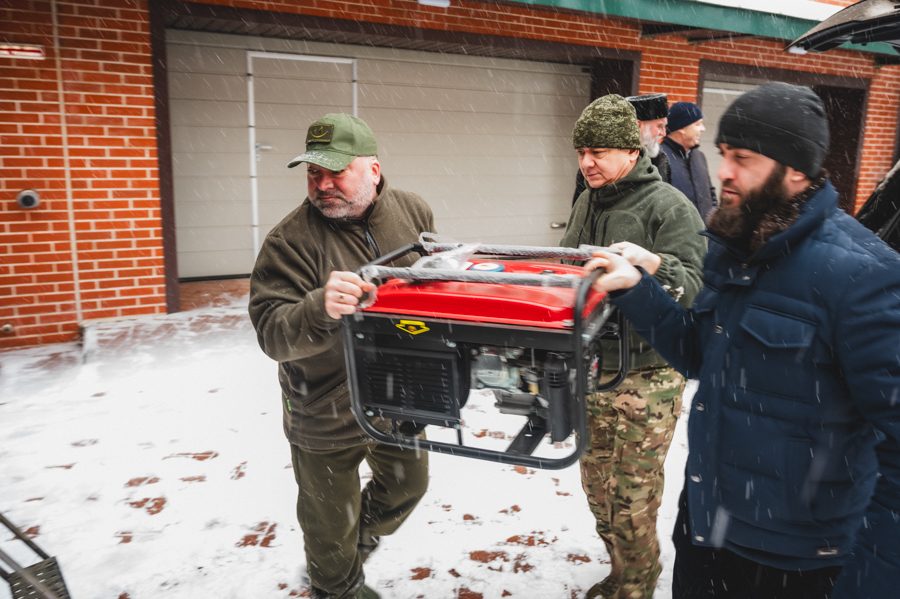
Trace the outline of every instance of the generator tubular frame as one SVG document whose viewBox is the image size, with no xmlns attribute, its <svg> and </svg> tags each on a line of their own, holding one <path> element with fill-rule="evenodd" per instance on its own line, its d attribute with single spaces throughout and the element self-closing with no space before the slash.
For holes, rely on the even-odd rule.
<svg viewBox="0 0 900 599">
<path fill-rule="evenodd" d="M 346 362 L 352 409 L 355 417 L 364 432 L 377 441 L 405 448 L 467 457 L 507 464 L 554 470 L 568 467 L 579 459 L 588 442 L 585 401 L 587 389 L 587 377 L 584 353 L 586 346 L 598 336 L 614 310 L 606 298 L 603 302 L 604 311 L 591 336 L 584 335 L 583 311 L 589 290 L 604 270 L 595 270 L 582 279 L 576 290 L 570 346 L 576 371 L 575 384 L 575 403 L 573 429 L 578 439 L 573 453 L 561 458 L 544 458 L 530 455 L 549 430 L 532 414 L 505 452 L 463 445 L 461 428 L 457 428 L 458 444 L 430 440 L 397 433 L 397 419 L 392 419 L 392 432 L 386 433 L 375 427 L 369 420 L 374 414 L 367 414 L 360 400 L 360 389 L 356 362 L 354 332 L 352 326 L 343 326 Z M 624 379 L 630 367 L 629 340 L 626 321 L 619 311 L 615 311 L 617 315 L 619 350 L 619 366 L 616 376 L 610 381 L 596 388 L 594 392 L 605 392 L 616 388 Z M 369 266 L 382 266 L 413 252 L 424 256 L 431 253 L 422 243 L 413 243 L 398 249 L 367 264 L 356 273 L 362 275 Z M 359 312 L 345 318 L 395 318 L 403 315 Z M 437 324 L 444 323 L 459 326 L 464 323 L 451 319 L 418 317 L 422 320 Z M 491 246 L 491 256 L 503 255 L 502 246 Z M 522 257 L 521 252 L 515 252 L 515 257 Z M 478 273 L 489 277 L 491 273 Z M 544 256 L 538 253 L 535 257 Z"/>
</svg>

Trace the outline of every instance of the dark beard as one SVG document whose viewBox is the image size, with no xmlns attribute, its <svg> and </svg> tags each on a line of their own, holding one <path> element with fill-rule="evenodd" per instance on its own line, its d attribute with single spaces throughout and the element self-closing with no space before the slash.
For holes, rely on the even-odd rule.
<svg viewBox="0 0 900 599">
<path fill-rule="evenodd" d="M 773 171 L 759 189 L 749 192 L 739 207 L 725 206 L 720 203 L 719 207 L 709 215 L 707 226 L 710 232 L 727 240 L 740 249 L 754 251 L 758 250 L 774 232 L 761 229 L 760 225 L 766 217 L 776 211 L 780 212 L 782 207 L 790 210 L 789 197 L 784 185 L 786 167 L 778 162 Z M 791 222 L 796 219 L 798 205 L 794 205 Z"/>
</svg>

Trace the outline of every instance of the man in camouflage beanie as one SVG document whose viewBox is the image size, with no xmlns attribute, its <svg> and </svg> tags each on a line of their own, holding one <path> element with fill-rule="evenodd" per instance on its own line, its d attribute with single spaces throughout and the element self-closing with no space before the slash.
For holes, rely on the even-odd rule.
<svg viewBox="0 0 900 599">
<path fill-rule="evenodd" d="M 635 108 L 625 99 L 615 93 L 599 98 L 586 107 L 577 121 L 573 133 L 573 143 L 575 148 L 586 147 L 628 149 L 641 149 L 641 141 Z"/>
<path fill-rule="evenodd" d="M 611 575 L 591 588 L 585 598 L 650 599 L 661 571 L 655 521 L 663 490 L 663 465 L 681 407 L 684 379 L 630 329 L 632 369 L 619 387 L 610 392 L 589 394 L 586 399 L 589 442 L 581 461 L 582 483 L 600 535 L 610 556 Z M 706 251 L 706 239 L 697 234 L 705 227 L 696 209 L 682 193 L 662 181 L 642 144 L 634 107 L 622 96 L 608 94 L 587 106 L 574 127 L 573 138 L 581 172 L 589 186 L 579 197 L 573 209 L 561 246 L 576 247 L 582 244 L 617 247 L 625 256 L 644 255 L 643 268 L 663 285 L 675 299 L 688 308 L 700 287 L 702 259 Z M 620 362 L 615 342 L 604 342 L 602 353 L 603 376 L 609 377 Z"/>
<path fill-rule="evenodd" d="M 667 96 L 663 94 L 649 94 L 624 98 L 634 110 L 636 114 L 640 143 L 647 151 L 651 162 L 658 170 L 663 181 L 671 184 L 671 176 L 668 158 L 662 151 L 658 140 L 665 136 L 668 111 Z M 628 139 L 598 140 L 603 146 L 607 143 L 620 143 L 608 147 L 624 147 L 633 148 L 630 120 L 627 116 L 627 109 L 611 96 L 605 96 L 587 107 L 576 125 L 575 136 L 583 136 L 582 132 L 591 130 L 614 131 L 613 136 L 624 135 Z M 576 184 L 573 199 L 573 206 L 581 194 L 588 186 L 580 169 L 576 175 Z M 604 120 L 606 126 L 598 123 L 599 129 L 594 129 L 588 125 L 599 119 Z M 576 147 L 580 141 L 590 141 L 586 139 L 575 140 Z"/>
</svg>

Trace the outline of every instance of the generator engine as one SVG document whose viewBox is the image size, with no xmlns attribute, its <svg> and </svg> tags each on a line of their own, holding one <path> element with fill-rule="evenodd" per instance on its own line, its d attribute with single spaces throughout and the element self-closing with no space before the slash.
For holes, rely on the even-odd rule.
<svg viewBox="0 0 900 599">
<path fill-rule="evenodd" d="M 574 414 L 569 413 L 576 403 L 568 401 L 569 395 L 574 394 L 575 376 L 576 372 L 570 355 L 547 352 L 530 352 L 531 359 L 522 356 L 527 352 L 522 348 L 483 347 L 473 351 L 472 379 L 474 388 L 491 390 L 495 398 L 495 407 L 502 413 L 534 417 L 550 422 L 550 437 L 552 442 L 563 442 L 573 431 Z"/>
<path fill-rule="evenodd" d="M 623 379 L 628 367 L 627 335 L 618 334 L 623 325 L 605 296 L 590 289 L 595 277 L 583 278 L 579 267 L 539 261 L 497 259 L 502 256 L 588 259 L 591 249 L 490 246 L 480 248 L 490 259 L 473 256 L 460 269 L 394 268 L 383 266 L 407 253 L 432 254 L 446 249 L 444 245 L 419 241 L 361 268 L 359 274 L 371 280 L 384 280 L 366 306 L 344 322 L 345 350 L 353 410 L 362 428 L 376 440 L 395 445 L 540 468 L 562 468 L 577 460 L 586 444 L 584 395 L 590 391 L 611 389 Z M 472 390 L 491 391 L 498 412 L 525 418 L 525 424 L 505 451 L 495 451 L 463 444 L 461 411 Z M 603 386 L 599 384 L 601 337 L 620 340 L 619 376 Z M 557 444 L 576 432 L 576 450 L 564 458 L 539 458 L 531 454 L 546 435 Z M 457 444 L 427 440 L 417 434 L 427 425 L 457 429 Z"/>
</svg>

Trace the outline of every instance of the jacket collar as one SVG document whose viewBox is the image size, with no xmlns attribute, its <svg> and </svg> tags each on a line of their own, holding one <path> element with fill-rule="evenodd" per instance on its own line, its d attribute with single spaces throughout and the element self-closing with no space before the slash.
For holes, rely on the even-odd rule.
<svg viewBox="0 0 900 599">
<path fill-rule="evenodd" d="M 688 156 L 691 150 L 685 148 L 677 142 L 666 136 L 661 143 L 668 147 L 680 157 L 684 158 Z"/>
<path fill-rule="evenodd" d="M 801 206 L 799 215 L 796 221 L 785 230 L 773 236 L 753 255 L 730 244 L 726 240 L 707 231 L 701 233 L 722 246 L 730 253 L 741 261 L 749 264 L 768 261 L 789 254 L 792 248 L 797 246 L 838 209 L 838 193 L 827 178 L 821 188 Z"/>
</svg>

